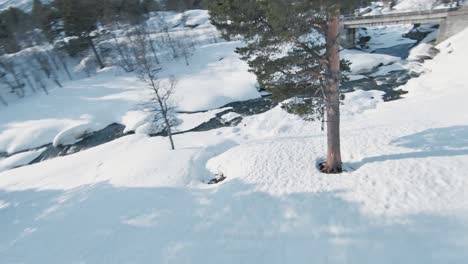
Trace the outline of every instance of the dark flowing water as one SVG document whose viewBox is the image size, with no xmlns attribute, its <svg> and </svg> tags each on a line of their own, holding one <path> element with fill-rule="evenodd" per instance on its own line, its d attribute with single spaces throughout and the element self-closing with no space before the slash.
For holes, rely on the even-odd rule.
<svg viewBox="0 0 468 264">
<path fill-rule="evenodd" d="M 376 50 L 371 53 L 381 54 L 384 54 L 402 58 L 403 59 L 404 59 L 408 58 L 410 50 L 416 45 L 413 43 L 409 43 L 407 44 L 402 44 L 395 46 L 387 48 L 376 49 Z"/>
<path fill-rule="evenodd" d="M 342 83 L 341 89 L 344 93 L 359 90 L 377 90 L 385 92 L 383 96 L 383 101 L 389 101 L 401 99 L 401 95 L 407 94 L 408 92 L 398 88 L 405 84 L 412 78 L 418 77 L 418 75 L 407 70 L 403 70 L 393 71 L 381 76 L 371 76 L 377 69 L 375 71 L 364 74 L 362 74 L 368 78 L 359 80 Z M 416 43 L 409 43 L 397 45 L 392 47 L 377 49 L 371 53 L 378 54 L 383 54 L 398 57 L 404 60 L 408 58 L 411 49 L 417 45 L 428 33 L 419 35 Z"/>
</svg>

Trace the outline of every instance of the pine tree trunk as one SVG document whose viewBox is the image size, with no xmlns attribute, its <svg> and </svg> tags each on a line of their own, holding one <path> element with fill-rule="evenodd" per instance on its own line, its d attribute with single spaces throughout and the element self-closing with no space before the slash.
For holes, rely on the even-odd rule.
<svg viewBox="0 0 468 264">
<path fill-rule="evenodd" d="M 339 98 L 340 66 L 339 43 L 339 27 L 340 23 L 339 16 L 339 6 L 331 7 L 331 8 L 328 14 L 327 31 L 327 46 L 326 44 L 327 51 L 328 71 L 327 86 L 325 90 L 326 99 L 327 131 L 327 158 L 326 163 L 323 169 L 324 173 L 338 173 L 342 172 L 342 165 L 340 145 L 340 105 Z"/>
<path fill-rule="evenodd" d="M 101 69 L 105 68 L 105 67 L 101 59 L 99 54 L 98 53 L 91 37 L 89 35 L 87 38 L 88 42 L 92 49 L 95 55 L 97 61 Z"/>
</svg>

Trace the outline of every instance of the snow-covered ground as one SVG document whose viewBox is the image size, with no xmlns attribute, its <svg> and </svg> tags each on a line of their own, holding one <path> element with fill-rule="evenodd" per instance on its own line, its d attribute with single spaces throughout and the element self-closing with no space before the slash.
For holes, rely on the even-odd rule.
<svg viewBox="0 0 468 264">
<path fill-rule="evenodd" d="M 403 100 L 382 104 L 381 92 L 356 92 L 348 95 L 343 108 L 343 156 L 348 171 L 340 175 L 321 175 L 316 168 L 316 162 L 324 157 L 325 137 L 318 124 L 305 122 L 277 107 L 265 113 L 245 118 L 238 126 L 197 133 L 188 133 L 175 136 L 177 150 L 171 152 L 166 138 L 136 134 L 75 154 L 4 172 L 0 176 L 0 259 L 6 263 L 311 263 L 467 263 L 468 256 L 468 134 L 468 106 L 465 102 L 468 95 L 468 77 L 466 70 L 468 30 L 439 45 L 442 52 L 435 59 L 424 64 L 426 74 L 409 82 L 404 88 L 410 92 Z M 71 86 L 55 91 L 57 104 L 76 105 L 73 116 L 52 116 L 68 126 L 93 118 L 85 110 L 97 107 L 106 120 L 118 121 L 128 110 L 128 106 L 141 96 L 134 79 L 106 74 L 85 81 L 75 102 L 64 98 L 77 91 Z M 243 72 L 246 68 L 234 60 L 224 60 L 228 64 L 217 68 Z M 215 174 L 222 174 L 228 178 L 221 184 L 211 186 L 204 184 Z M 21 102 L 39 108 L 55 104 L 41 104 L 36 97 Z M 5 140 L 4 149 L 19 149 L 12 141 Z M 249 81 L 238 86 L 249 94 L 251 90 Z M 34 120 L 25 109 L 23 121 Z M 206 107 L 214 107 L 211 103 L 202 103 Z M 19 111 L 19 104 L 11 106 Z"/>
<path fill-rule="evenodd" d="M 67 82 L 64 87 L 51 90 L 51 95 L 36 95 L 19 100 L 0 110 L 0 152 L 14 152 L 53 143 L 57 145 L 75 142 L 85 133 L 99 129 L 115 122 L 123 124 L 136 133 L 78 153 L 19 168 L 37 157 L 43 150 L 26 151 L 0 160 L 0 263 L 296 263 L 468 263 L 468 115 L 468 76 L 466 72 L 468 29 L 436 47 L 442 51 L 434 60 L 426 61 L 420 68 L 426 73 L 402 87 L 410 93 L 401 100 L 383 103 L 381 91 L 357 91 L 347 94 L 342 110 L 342 150 L 347 172 L 340 175 L 322 175 L 315 166 L 325 155 L 326 137 L 319 124 L 307 122 L 286 112 L 279 106 L 262 114 L 246 117 L 237 126 L 175 135 L 176 151 L 170 151 L 167 138 L 145 136 L 146 116 L 138 107 L 147 94 L 146 86 L 131 75 L 110 70 L 86 79 Z M 188 68 L 183 60 L 165 63 L 162 79 L 176 74 L 179 79 L 177 98 L 180 111 L 210 110 L 205 112 L 179 114 L 180 125 L 176 131 L 189 130 L 229 109 L 216 109 L 230 102 L 258 97 L 254 78 L 233 51 L 238 41 L 201 45 L 195 50 Z M 353 74 L 367 72 L 384 63 L 373 75 L 405 68 L 407 64 L 392 56 L 344 50 L 342 56 L 351 60 Z M 423 43 L 411 52 L 410 59 L 418 60 L 430 52 L 431 47 Z M 188 19 L 194 23 L 208 23 L 206 13 L 192 12 Z M 228 178 L 217 186 L 205 184 L 217 174 Z M 231 112 L 221 116 L 225 123 L 240 118 L 239 114 Z"/>
<path fill-rule="evenodd" d="M 142 109 L 142 103 L 150 92 L 149 87 L 133 74 L 125 74 L 113 67 L 90 78 L 66 82 L 63 88 L 56 88 L 50 91 L 52 95 L 38 94 L 10 103 L 8 107 L 0 106 L 0 153 L 5 152 L 10 154 L 52 143 L 57 146 L 71 144 L 82 138 L 85 134 L 102 129 L 113 123 L 125 124 L 127 131 L 147 131 L 144 126 L 148 116 Z M 201 40 L 189 59 L 190 65 L 186 66 L 183 59 L 165 61 L 162 66 L 163 70 L 158 74 L 162 82 L 174 76 L 177 80 L 177 88 L 173 98 L 178 110 L 190 112 L 215 109 L 232 102 L 257 98 L 261 96 L 256 87 L 256 76 L 248 72 L 248 65 L 239 59 L 234 49 L 241 44 L 237 42 L 222 42 L 210 44 Z M 200 34 L 201 38 L 209 38 L 216 30 L 209 24 L 207 11 L 201 10 L 187 11 L 187 23 L 200 24 L 191 34 Z M 186 122 L 177 129 L 181 131 L 191 129 L 206 121 L 207 116 L 197 115 L 180 115 L 179 120 Z M 168 13 L 167 20 L 179 25 L 182 16 Z M 173 27 L 173 34 L 177 35 L 182 29 Z"/>
<path fill-rule="evenodd" d="M 392 1 L 388 1 L 372 1 L 370 6 L 359 9 L 360 13 L 367 16 L 372 15 L 388 14 L 389 13 L 404 12 L 423 11 L 437 9 L 445 9 L 457 6 L 454 0 L 452 4 L 450 1 L 444 1 L 446 2 L 439 0 L 399 0 L 395 1 L 395 5 L 391 9 L 389 3 Z M 467 3 L 463 3 L 463 1 L 460 1 L 462 5 Z"/>
</svg>

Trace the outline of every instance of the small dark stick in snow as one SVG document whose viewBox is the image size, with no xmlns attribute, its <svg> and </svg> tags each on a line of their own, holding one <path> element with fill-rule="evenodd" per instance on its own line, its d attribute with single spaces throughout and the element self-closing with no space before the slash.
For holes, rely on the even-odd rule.
<svg viewBox="0 0 468 264">
<path fill-rule="evenodd" d="M 216 174 L 214 179 L 211 180 L 207 183 L 211 185 L 213 184 L 217 184 L 224 181 L 227 178 L 223 175 L 225 174 Z"/>
</svg>

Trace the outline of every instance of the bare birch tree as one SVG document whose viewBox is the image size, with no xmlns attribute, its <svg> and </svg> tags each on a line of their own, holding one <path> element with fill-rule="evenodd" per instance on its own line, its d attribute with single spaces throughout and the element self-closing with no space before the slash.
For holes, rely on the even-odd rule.
<svg viewBox="0 0 468 264">
<path fill-rule="evenodd" d="M 177 58 L 178 56 L 175 43 L 171 35 L 170 31 L 169 26 L 164 18 L 160 16 L 159 18 L 158 16 L 158 26 L 160 27 L 161 31 L 163 34 L 163 41 L 171 50 L 174 58 Z"/>
<path fill-rule="evenodd" d="M 140 29 L 137 29 L 135 33 L 129 38 L 132 45 L 132 54 L 134 58 L 137 73 L 140 79 L 148 84 L 152 92 L 152 96 L 147 107 L 153 116 L 153 120 L 156 124 L 161 123 L 164 131 L 166 132 L 170 142 L 171 148 L 173 151 L 175 148 L 172 129 L 175 124 L 174 109 L 175 107 L 172 103 L 172 97 L 177 84 L 177 83 L 174 77 L 167 83 L 158 79 L 157 74 L 160 69 L 159 61 L 157 57 L 155 57 L 149 40 L 150 38 L 148 31 Z"/>
<path fill-rule="evenodd" d="M 33 71 L 32 73 L 32 77 L 37 85 L 43 90 L 45 94 L 49 94 L 49 93 L 41 75 L 38 71 Z"/>
<path fill-rule="evenodd" d="M 62 67 L 65 71 L 69 79 L 69 80 L 73 80 L 72 76 L 67 63 L 67 56 L 63 51 L 59 50 L 56 48 L 55 47 L 53 53 L 52 57 L 53 56 L 58 60 Z"/>
<path fill-rule="evenodd" d="M 52 79 L 59 87 L 63 87 L 58 78 L 58 76 L 51 63 L 50 59 L 51 59 L 48 55 L 43 53 L 39 51 L 37 51 L 32 54 L 33 59 L 35 60 L 39 67 L 39 68 L 49 80 L 51 77 Z"/>
<path fill-rule="evenodd" d="M 25 97 L 25 84 L 23 81 L 23 76 L 12 59 L 2 57 L 0 60 L 0 81 L 8 87 L 10 88 L 10 92 L 15 93 L 19 97 Z"/>
<path fill-rule="evenodd" d="M 132 51 L 128 40 L 131 40 L 131 37 L 129 36 L 124 40 L 122 40 L 118 38 L 113 34 L 112 36 L 114 49 L 117 53 L 117 57 L 116 60 L 117 66 L 118 66 L 126 72 L 131 72 L 135 71 L 135 63 L 133 59 Z"/>
</svg>

